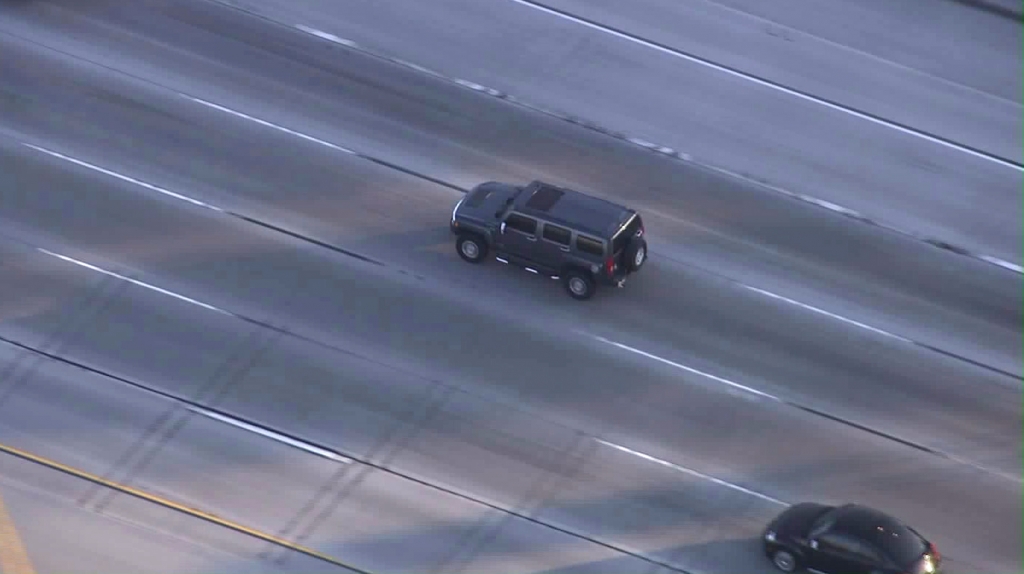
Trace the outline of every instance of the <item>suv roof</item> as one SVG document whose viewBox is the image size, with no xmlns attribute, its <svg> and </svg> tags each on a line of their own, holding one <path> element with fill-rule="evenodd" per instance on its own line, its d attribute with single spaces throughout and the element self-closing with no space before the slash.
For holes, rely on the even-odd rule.
<svg viewBox="0 0 1024 574">
<path fill-rule="evenodd" d="M 573 190 L 538 181 L 533 181 L 522 189 L 515 199 L 514 208 L 519 212 L 556 223 L 606 239 L 611 238 L 614 234 L 635 212 L 621 205 Z"/>
</svg>

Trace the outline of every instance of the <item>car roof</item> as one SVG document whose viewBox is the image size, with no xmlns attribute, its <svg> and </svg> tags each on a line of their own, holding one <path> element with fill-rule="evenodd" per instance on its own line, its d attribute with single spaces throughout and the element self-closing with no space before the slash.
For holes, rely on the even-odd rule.
<svg viewBox="0 0 1024 574">
<path fill-rule="evenodd" d="M 515 204 L 515 209 L 524 214 L 543 219 L 605 239 L 609 239 L 631 215 L 635 212 L 623 206 L 591 195 L 539 181 L 532 181 L 519 195 Z"/>
<path fill-rule="evenodd" d="M 850 531 L 865 530 L 874 530 L 876 526 L 891 527 L 899 526 L 902 527 L 902 523 L 890 516 L 873 508 L 856 504 L 846 504 L 837 508 L 837 523 L 841 524 L 844 530 Z"/>
<path fill-rule="evenodd" d="M 836 526 L 843 532 L 852 535 L 873 545 L 884 551 L 888 551 L 895 544 L 901 542 L 899 537 L 919 537 L 916 533 L 894 517 L 872 508 L 854 504 L 849 504 L 837 508 Z"/>
</svg>

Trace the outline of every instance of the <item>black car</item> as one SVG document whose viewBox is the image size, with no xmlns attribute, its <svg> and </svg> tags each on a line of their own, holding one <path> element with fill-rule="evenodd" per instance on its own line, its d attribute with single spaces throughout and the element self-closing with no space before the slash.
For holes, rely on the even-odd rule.
<svg viewBox="0 0 1024 574">
<path fill-rule="evenodd" d="M 934 574 L 940 572 L 941 557 L 935 546 L 915 530 L 889 515 L 865 506 L 853 504 L 834 506 L 807 502 L 791 506 L 772 521 L 764 532 L 764 550 L 775 566 L 784 573 L 803 569 L 830 574 Z"/>
<path fill-rule="evenodd" d="M 562 280 L 567 291 L 575 300 L 591 299 L 599 284 L 623 287 L 627 277 L 641 268 L 647 259 L 647 246 L 642 218 L 635 210 L 582 192 L 537 181 L 521 186 L 491 181 L 476 186 L 455 205 L 449 227 L 455 235 L 457 252 L 466 262 L 477 263 L 484 261 L 492 251 L 497 261 L 522 267 L 532 273 Z"/>
</svg>

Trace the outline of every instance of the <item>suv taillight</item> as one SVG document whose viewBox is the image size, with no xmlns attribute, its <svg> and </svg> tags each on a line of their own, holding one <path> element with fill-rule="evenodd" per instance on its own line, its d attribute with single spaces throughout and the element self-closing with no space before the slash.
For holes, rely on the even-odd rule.
<svg viewBox="0 0 1024 574">
<path fill-rule="evenodd" d="M 605 268 L 608 275 L 611 276 L 614 274 L 615 262 L 614 256 L 608 258 L 605 264 Z"/>
</svg>

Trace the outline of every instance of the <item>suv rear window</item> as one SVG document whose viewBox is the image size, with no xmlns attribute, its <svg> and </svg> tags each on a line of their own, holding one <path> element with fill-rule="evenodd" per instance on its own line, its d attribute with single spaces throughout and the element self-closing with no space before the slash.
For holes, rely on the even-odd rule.
<svg viewBox="0 0 1024 574">
<path fill-rule="evenodd" d="M 604 256 L 604 246 L 601 241 L 584 236 L 578 235 L 576 239 L 576 248 L 582 252 L 600 256 Z"/>
</svg>

